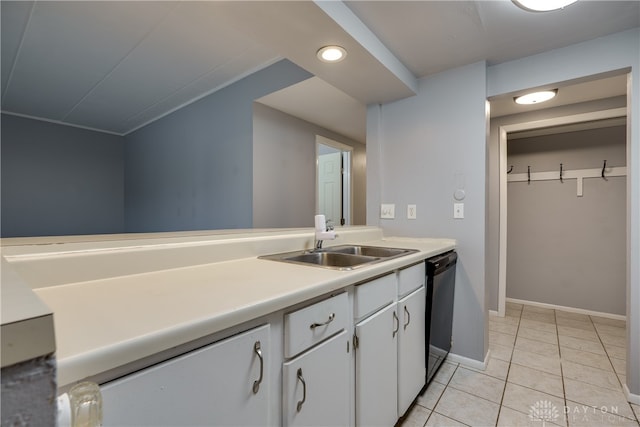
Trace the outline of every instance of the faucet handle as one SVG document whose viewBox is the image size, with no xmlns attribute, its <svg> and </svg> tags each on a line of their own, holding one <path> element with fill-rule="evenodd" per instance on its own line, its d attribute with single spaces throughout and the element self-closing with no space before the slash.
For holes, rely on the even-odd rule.
<svg viewBox="0 0 640 427">
<path fill-rule="evenodd" d="M 326 219 L 326 231 L 330 231 L 334 230 L 334 226 L 332 220 L 328 219 L 327 221 Z"/>
</svg>

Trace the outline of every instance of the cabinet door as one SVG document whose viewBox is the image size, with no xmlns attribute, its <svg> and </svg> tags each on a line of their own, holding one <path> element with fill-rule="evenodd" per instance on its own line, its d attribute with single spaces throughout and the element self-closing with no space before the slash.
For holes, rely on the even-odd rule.
<svg viewBox="0 0 640 427">
<path fill-rule="evenodd" d="M 398 311 L 401 322 L 398 341 L 398 418 L 404 414 L 425 384 L 426 373 L 425 340 L 425 328 L 426 288 L 422 287 L 398 302 Z"/>
<path fill-rule="evenodd" d="M 397 420 L 397 340 L 400 324 L 396 311 L 396 304 L 394 303 L 360 322 L 355 327 L 358 344 L 356 351 L 356 424 L 360 426 L 394 426 Z"/>
<path fill-rule="evenodd" d="M 349 355 L 346 350 L 349 339 L 347 332 L 344 331 L 338 335 L 322 343 L 283 365 L 283 426 L 345 426 L 349 424 Z"/>
<path fill-rule="evenodd" d="M 269 403 L 270 377 L 268 367 L 270 341 L 269 336 L 270 330 L 269 325 L 265 325 L 125 377 L 101 386 L 103 401 L 103 426 L 174 426 L 233 425 L 248 426 L 267 425 L 269 421 Z M 253 384 L 261 379 L 258 387 Z"/>
</svg>

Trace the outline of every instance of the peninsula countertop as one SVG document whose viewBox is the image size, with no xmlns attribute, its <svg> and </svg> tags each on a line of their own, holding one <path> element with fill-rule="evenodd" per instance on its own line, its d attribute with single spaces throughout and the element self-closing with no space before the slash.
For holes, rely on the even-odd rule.
<svg viewBox="0 0 640 427">
<path fill-rule="evenodd" d="M 54 319 L 58 369 L 58 385 L 63 386 L 243 323 L 278 311 L 288 307 L 420 261 L 431 256 L 454 249 L 456 241 L 449 239 L 380 238 L 356 242 L 365 245 L 418 249 L 414 253 L 349 271 L 342 271 L 264 260 L 254 256 L 201 264 L 35 288 L 34 292 L 54 312 Z"/>
</svg>

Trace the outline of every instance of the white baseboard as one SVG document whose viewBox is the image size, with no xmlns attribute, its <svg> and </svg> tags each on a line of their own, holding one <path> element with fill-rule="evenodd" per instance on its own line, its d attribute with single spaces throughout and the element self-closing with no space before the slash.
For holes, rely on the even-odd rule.
<svg viewBox="0 0 640 427">
<path fill-rule="evenodd" d="M 457 354 L 449 353 L 446 359 L 446 361 L 454 363 L 458 363 L 462 365 L 476 370 L 480 370 L 485 371 L 490 355 L 490 349 L 486 355 L 484 361 L 480 361 L 462 356 Z"/>
<path fill-rule="evenodd" d="M 623 383 L 623 388 L 628 402 L 638 405 L 640 405 L 640 394 L 635 394 L 631 393 L 627 385 Z"/>
<path fill-rule="evenodd" d="M 489 314 L 490 316 L 499 317 L 499 312 L 495 310 L 489 310 Z"/>
<path fill-rule="evenodd" d="M 577 308 L 537 302 L 517 299 L 510 298 L 506 298 L 506 301 L 509 302 L 534 306 L 551 309 L 555 309 L 570 312 L 581 314 L 589 315 L 612 319 L 626 321 L 626 316 L 622 315 L 614 314 L 583 309 Z"/>
</svg>

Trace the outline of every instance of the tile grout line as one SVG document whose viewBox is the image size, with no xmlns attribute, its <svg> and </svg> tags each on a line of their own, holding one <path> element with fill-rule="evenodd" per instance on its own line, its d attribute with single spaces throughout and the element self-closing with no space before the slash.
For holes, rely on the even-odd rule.
<svg viewBox="0 0 640 427">
<path fill-rule="evenodd" d="M 605 355 L 619 384 L 621 385 L 621 382 L 613 365 L 611 361 L 611 358 L 606 350 L 605 345 L 601 338 L 598 330 L 595 323 L 592 318 L 593 317 L 588 315 L 590 323 L 594 329 L 599 342 L 602 346 L 603 350 L 605 351 Z M 609 372 L 609 371 L 578 362 L 567 361 L 569 362 L 595 369 L 605 372 Z M 607 389 L 607 387 L 603 387 L 575 379 L 570 379 L 573 381 L 596 387 Z M 600 355 L 598 353 L 594 353 L 588 350 L 582 349 L 571 349 L 573 350 L 585 353 Z M 564 390 L 565 396 L 565 405 L 569 406 L 568 405 L 568 399 L 566 395 L 566 389 Z M 637 417 L 631 406 L 630 406 L 632 414 L 637 418 Z M 632 420 L 623 415 L 618 415 L 622 418 Z M 564 387 L 564 375 L 562 375 L 563 389 Z M 561 359 L 561 372 L 563 372 L 562 369 L 562 356 Z M 597 408 L 596 406 L 590 405 L 586 406 Z M 575 402 L 584 405 L 584 404 L 579 402 Z M 560 346 L 559 344 L 560 351 L 562 351 Z M 559 332 L 558 334 L 558 340 L 559 338 Z M 620 391 L 622 390 L 622 386 Z M 568 418 L 567 421 L 568 424 Z"/>
<path fill-rule="evenodd" d="M 563 359 L 561 346 L 560 341 L 560 336 L 558 327 L 557 322 L 557 310 L 554 309 L 554 319 L 556 322 L 556 334 L 558 347 L 558 351 L 560 366 L 560 378 L 562 383 L 564 404 L 565 408 L 563 408 L 564 422 L 565 426 L 569 426 L 569 420 L 566 414 L 566 408 L 568 407 L 566 390 L 564 373 L 563 368 Z"/>
<path fill-rule="evenodd" d="M 608 361 L 621 388 L 621 390 L 624 390 L 624 385 L 623 385 L 617 372 L 611 361 L 611 358 L 604 343 L 601 338 L 600 333 L 595 325 L 591 316 L 589 316 L 589 318 L 596 332 L 596 336 L 597 336 L 599 341 L 602 346 Z M 625 340 L 625 345 L 626 343 L 626 338 Z M 625 372 L 625 376 L 626 378 L 626 374 Z M 626 330 L 626 325 L 625 328 Z"/>
<path fill-rule="evenodd" d="M 605 344 L 602 340 L 600 336 L 600 332 L 596 326 L 596 322 L 594 322 L 592 316 L 588 316 L 596 332 L 596 336 L 597 336 L 600 342 L 603 347 L 606 356 L 617 380 L 620 385 L 624 394 L 624 386 L 610 358 L 612 358 L 606 348 Z M 634 410 L 630 403 L 628 403 L 631 410 L 632 415 L 636 418 L 636 422 L 640 425 L 640 419 Z M 626 343 L 626 336 L 625 338 L 625 345 Z M 625 325 L 625 331 L 626 329 L 626 323 Z M 622 416 L 625 418 L 627 417 Z M 625 362 L 626 364 L 626 359 Z M 626 378 L 626 373 L 625 376 Z"/>
<path fill-rule="evenodd" d="M 556 341 L 560 365 L 560 379 L 562 383 L 562 398 L 566 408 L 568 405 L 568 399 L 564 373 L 564 365 L 563 361 L 605 372 L 609 372 L 608 370 L 575 361 L 565 360 L 563 356 L 562 346 L 560 344 L 560 334 L 558 320 L 558 312 L 563 310 L 553 310 Z M 498 411 L 495 426 L 497 427 L 504 407 L 503 403 L 505 398 L 506 390 L 513 361 L 514 354 L 519 333 L 523 329 L 530 329 L 521 327 L 525 305 L 522 303 L 517 320 L 515 334 L 508 361 L 501 359 L 496 359 L 508 363 L 504 382 L 504 386 L 498 406 Z M 445 392 L 450 388 L 454 390 L 483 400 L 495 404 L 497 403 L 464 390 L 460 390 L 452 384 L 453 376 L 458 372 L 461 367 L 467 369 L 459 363 L 454 366 L 453 371 L 445 383 L 438 383 L 444 387 L 442 392 L 436 400 L 429 415 L 424 423 L 423 427 L 428 423 L 434 413 L 438 416 L 446 417 L 463 425 L 468 425 L 456 419 L 440 413 L 435 410 Z M 588 314 L 588 321 L 583 322 L 590 324 L 595 331 L 598 341 L 604 350 L 608 362 L 616 378 L 619 385 L 622 386 L 622 381 L 612 362 L 612 357 L 607 350 L 604 342 L 592 316 Z M 636 413 L 633 406 L 629 404 L 631 411 L 632 417 L 630 418 L 624 415 L 618 415 L 624 419 L 630 421 L 634 421 L 640 426 L 640 414 Z M 602 354 L 592 352 L 586 349 L 575 349 L 571 347 L 566 347 L 565 350 L 570 350 L 576 352 L 602 356 Z M 525 386 L 519 386 L 534 391 L 544 393 L 557 398 L 558 396 L 529 387 Z M 565 427 L 573 427 L 565 413 L 564 418 L 564 423 Z M 607 388 L 582 381 L 571 379 L 574 381 L 592 386 L 606 389 Z M 475 371 L 494 379 L 502 379 L 471 368 L 470 370 Z M 595 342 L 581 337 L 571 337 L 577 340 Z M 511 335 L 503 332 L 490 330 L 489 333 Z M 532 338 L 528 339 L 538 342 L 549 343 Z M 518 413 L 526 415 L 524 412 L 517 411 Z M 581 405 L 585 405 L 578 402 L 573 402 Z M 587 405 L 587 406 L 596 408 L 595 406 Z"/>
<path fill-rule="evenodd" d="M 425 423 L 425 426 L 433 415 L 434 413 L 450 418 L 442 414 L 436 412 L 435 410 L 442 397 L 446 391 L 453 376 L 458 369 L 460 365 L 459 363 L 458 363 L 453 371 L 446 384 L 443 384 L 444 388 L 442 392 L 434 404 L 430 414 Z M 456 421 L 466 426 L 466 424 L 454 419 Z M 435 374 L 434 377 L 435 379 Z M 441 384 L 443 383 L 438 383 Z"/>
<path fill-rule="evenodd" d="M 513 354 L 515 350 L 515 344 L 518 337 L 518 333 L 520 329 L 520 323 L 522 318 L 522 314 L 524 306 L 520 309 L 520 315 L 518 319 L 517 327 L 516 328 L 516 332 L 513 349 L 511 351 L 509 359 L 509 364 L 507 370 L 507 374 L 505 378 L 505 382 L 500 401 L 498 409 L 498 412 L 496 420 L 496 427 L 498 426 L 500 415 L 502 411 L 503 407 L 503 403 L 507 385 L 513 357 Z"/>
</svg>

